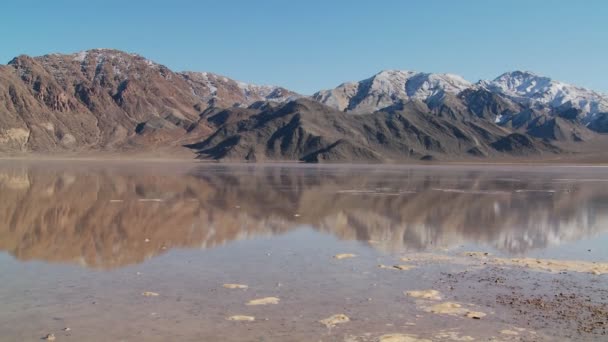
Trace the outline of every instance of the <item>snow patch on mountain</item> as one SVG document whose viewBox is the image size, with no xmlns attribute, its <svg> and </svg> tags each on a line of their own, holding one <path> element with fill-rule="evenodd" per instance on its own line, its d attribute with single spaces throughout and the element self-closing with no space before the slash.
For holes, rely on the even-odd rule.
<svg viewBox="0 0 608 342">
<path fill-rule="evenodd" d="M 453 74 L 437 74 L 398 70 L 385 70 L 369 78 L 359 82 L 347 82 L 334 89 L 321 91 L 313 95 L 313 99 L 340 110 L 354 112 L 367 112 L 379 110 L 387 107 L 398 101 L 420 100 L 425 101 L 447 93 L 456 94 L 472 86 L 472 84 L 461 77 Z"/>
<path fill-rule="evenodd" d="M 207 102 L 212 102 L 225 99 L 230 98 L 232 102 L 242 106 L 247 106 L 257 101 L 286 102 L 298 98 L 299 95 L 281 87 L 268 85 L 256 85 L 234 80 L 223 76 L 207 72 L 182 72 L 180 75 L 191 85 L 193 94 Z"/>
<path fill-rule="evenodd" d="M 73 55 L 73 60 L 79 62 L 84 62 L 88 54 L 88 52 L 86 51 L 81 51 Z"/>
<path fill-rule="evenodd" d="M 601 112 L 608 111 L 608 96 L 596 92 L 588 89 L 553 80 L 551 78 L 537 75 L 531 72 L 523 71 L 513 71 L 501 75 L 492 81 L 481 81 L 477 84 L 493 92 L 502 94 L 516 101 L 529 105 L 540 104 L 555 108 L 566 106 L 575 108 L 581 110 L 583 113 L 592 115 Z"/>
</svg>

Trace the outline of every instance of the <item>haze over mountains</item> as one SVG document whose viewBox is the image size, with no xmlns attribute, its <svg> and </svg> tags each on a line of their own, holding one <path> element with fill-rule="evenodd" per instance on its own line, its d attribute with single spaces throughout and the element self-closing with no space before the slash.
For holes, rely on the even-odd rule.
<svg viewBox="0 0 608 342">
<path fill-rule="evenodd" d="M 308 97 L 281 87 L 248 84 L 207 72 L 176 72 L 138 55 L 107 49 L 96 49 L 73 54 L 54 54 L 37 57 L 19 56 L 0 68 L 0 153 L 5 155 L 38 154 L 143 153 L 151 152 L 172 155 L 191 150 L 201 159 L 246 161 L 291 160 L 314 162 L 328 161 L 391 162 L 424 159 L 448 160 L 478 158 L 557 158 L 564 155 L 593 154 L 602 149 L 608 130 L 608 96 L 593 91 L 556 81 L 528 72 L 516 71 L 503 74 L 491 81 L 470 82 L 457 75 L 387 70 L 359 82 L 347 82 L 333 89 L 320 91 Z"/>
</svg>

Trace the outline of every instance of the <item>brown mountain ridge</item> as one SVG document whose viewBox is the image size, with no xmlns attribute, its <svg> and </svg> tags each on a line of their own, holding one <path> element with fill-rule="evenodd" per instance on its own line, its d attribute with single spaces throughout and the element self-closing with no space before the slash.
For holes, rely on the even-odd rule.
<svg viewBox="0 0 608 342">
<path fill-rule="evenodd" d="M 604 146 L 604 114 L 600 113 L 592 124 L 585 123 L 577 108 L 554 108 L 526 105 L 479 86 L 467 84 L 449 75 L 438 78 L 417 76 L 416 82 L 435 81 L 429 94 L 426 83 L 420 83 L 418 92 L 410 96 L 393 97 L 384 92 L 383 83 L 359 87 L 351 102 L 364 95 L 366 102 L 354 111 L 333 104 L 344 100 L 332 95 L 305 97 L 281 87 L 252 85 L 207 72 L 176 72 L 138 55 L 110 49 L 95 49 L 72 54 L 52 54 L 39 57 L 19 56 L 0 68 L 0 155 L 119 153 L 153 153 L 171 155 L 192 150 L 201 159 L 243 161 L 284 160 L 310 162 L 397 162 L 411 160 L 501 158 L 550 158 L 591 151 L 587 146 Z M 381 108 L 365 111 L 361 108 L 371 108 L 374 103 Z M 444 81 L 449 85 L 441 88 Z"/>
</svg>

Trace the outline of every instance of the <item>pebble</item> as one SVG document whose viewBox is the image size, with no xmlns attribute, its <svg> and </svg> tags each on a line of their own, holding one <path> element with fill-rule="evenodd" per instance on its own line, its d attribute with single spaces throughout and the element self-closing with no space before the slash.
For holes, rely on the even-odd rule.
<svg viewBox="0 0 608 342">
<path fill-rule="evenodd" d="M 356 255 L 355 254 L 347 253 L 341 253 L 343 254 L 338 254 L 333 257 L 336 259 L 343 259 L 356 257 Z"/>
<path fill-rule="evenodd" d="M 318 322 L 324 325 L 328 328 L 334 327 L 338 324 L 341 324 L 346 323 L 350 321 L 349 317 L 343 314 L 336 314 L 324 319 Z"/>
<path fill-rule="evenodd" d="M 248 285 L 240 284 L 223 284 L 223 287 L 229 289 L 247 289 L 248 287 Z"/>
<path fill-rule="evenodd" d="M 388 335 L 383 335 L 379 337 L 378 341 L 381 342 L 433 342 L 430 340 L 417 338 L 416 336 L 400 334 L 386 334 Z"/>
<path fill-rule="evenodd" d="M 439 291 L 435 290 L 419 290 L 415 291 L 408 291 L 404 294 L 410 297 L 425 299 L 436 300 L 440 300 L 442 299 L 441 294 Z"/>
<path fill-rule="evenodd" d="M 266 298 L 255 299 L 248 302 L 247 305 L 261 305 L 274 304 L 278 304 L 280 300 L 279 298 L 275 297 L 264 297 Z"/>
<path fill-rule="evenodd" d="M 474 319 L 480 319 L 486 316 L 486 314 L 481 312 L 477 312 L 471 311 L 472 312 L 467 312 L 466 317 Z"/>
<path fill-rule="evenodd" d="M 239 315 L 235 315 L 227 318 L 227 320 L 234 321 L 255 321 L 255 317 L 253 316 Z"/>
<path fill-rule="evenodd" d="M 500 333 L 506 335 L 513 335 L 511 336 L 519 335 L 519 333 L 515 331 L 511 330 L 501 330 Z"/>
<path fill-rule="evenodd" d="M 389 266 L 381 264 L 377 266 L 380 268 L 385 269 L 399 270 L 406 271 L 414 268 L 414 266 L 408 265 L 397 265 Z"/>
</svg>

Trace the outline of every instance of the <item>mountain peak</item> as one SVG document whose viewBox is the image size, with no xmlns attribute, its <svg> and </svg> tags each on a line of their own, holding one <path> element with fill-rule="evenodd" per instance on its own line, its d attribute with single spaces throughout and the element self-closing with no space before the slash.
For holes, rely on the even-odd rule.
<svg viewBox="0 0 608 342">
<path fill-rule="evenodd" d="M 557 108 L 566 105 L 580 110 L 584 113 L 593 114 L 608 110 L 608 100 L 600 94 L 591 90 L 566 83 L 554 80 L 548 77 L 539 75 L 533 72 L 516 70 L 509 72 L 503 74 L 491 81 L 480 81 L 479 84 L 494 92 L 500 93 L 518 102 L 523 103 L 530 104 L 534 102 L 549 106 L 551 108 Z"/>
<path fill-rule="evenodd" d="M 514 71 L 507 72 L 497 77 L 490 83 L 504 90 L 516 91 L 520 93 L 534 93 L 542 91 L 555 82 L 550 78 L 538 75 L 529 71 L 516 70 Z"/>
<path fill-rule="evenodd" d="M 420 73 L 416 71 L 407 70 L 391 69 L 384 69 L 377 73 L 373 76 L 371 77 L 392 77 L 409 76 Z"/>
<path fill-rule="evenodd" d="M 440 97 L 447 93 L 456 94 L 473 85 L 460 76 L 452 74 L 426 73 L 414 71 L 389 69 L 383 70 L 367 79 L 357 82 L 347 82 L 331 90 L 324 90 L 314 94 L 313 98 L 331 107 L 344 111 L 349 111 L 354 113 L 371 112 L 385 108 L 392 105 L 397 101 L 406 101 L 415 100 L 426 101 L 432 98 Z"/>
<path fill-rule="evenodd" d="M 534 78 L 543 77 L 531 71 L 523 70 L 514 70 L 512 71 L 506 72 L 502 74 L 494 79 L 495 81 L 500 79 L 509 78 Z"/>
</svg>

